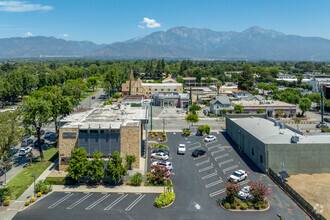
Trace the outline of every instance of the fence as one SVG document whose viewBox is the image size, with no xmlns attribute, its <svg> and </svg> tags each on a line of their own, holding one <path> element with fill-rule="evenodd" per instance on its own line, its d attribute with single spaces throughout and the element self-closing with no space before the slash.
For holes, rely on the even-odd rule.
<svg viewBox="0 0 330 220">
<path fill-rule="evenodd" d="M 311 204 L 310 204 L 293 189 L 280 178 L 273 170 L 269 168 L 268 170 L 268 174 L 272 180 L 284 190 L 300 207 L 313 219 L 320 220 L 325 220 L 327 219 L 320 214 L 316 212 L 316 211 Z"/>
</svg>

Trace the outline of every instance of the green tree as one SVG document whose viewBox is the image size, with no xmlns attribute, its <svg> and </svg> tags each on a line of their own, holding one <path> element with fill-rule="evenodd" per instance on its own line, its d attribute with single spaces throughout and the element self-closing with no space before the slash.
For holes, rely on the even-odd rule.
<svg viewBox="0 0 330 220">
<path fill-rule="evenodd" d="M 188 114 L 185 119 L 187 123 L 191 123 L 193 126 L 194 123 L 198 123 L 199 121 L 199 116 L 196 114 Z"/>
<path fill-rule="evenodd" d="M 211 77 L 212 76 L 208 76 L 205 80 L 205 84 L 206 82 L 209 87 L 210 85 L 213 81 Z"/>
<path fill-rule="evenodd" d="M 131 179 L 132 184 L 136 186 L 140 186 L 142 182 L 142 174 L 138 172 L 132 176 Z"/>
<path fill-rule="evenodd" d="M 208 125 L 204 125 L 204 130 L 206 134 L 210 134 L 210 126 Z"/>
<path fill-rule="evenodd" d="M 191 114 L 196 114 L 197 111 L 201 110 L 201 107 L 200 106 L 196 104 L 192 104 L 189 108 L 189 112 L 193 113 Z"/>
<path fill-rule="evenodd" d="M 0 155 L 6 151 L 10 151 L 9 150 L 12 145 L 16 145 L 17 142 L 20 141 L 22 136 L 23 130 L 21 127 L 21 123 L 20 112 L 18 111 L 11 112 L 7 111 L 8 112 L 1 113 L 0 116 Z"/>
<path fill-rule="evenodd" d="M 205 130 L 204 125 L 203 127 L 202 125 L 198 127 L 198 131 L 200 135 L 204 135 L 203 134 Z"/>
<path fill-rule="evenodd" d="M 257 113 L 259 114 L 264 113 L 264 109 L 257 109 Z"/>
<path fill-rule="evenodd" d="M 222 86 L 222 83 L 219 79 L 216 83 L 217 93 L 217 95 L 219 95 L 221 86 Z"/>
<path fill-rule="evenodd" d="M 97 84 L 97 78 L 95 77 L 90 77 L 88 78 L 87 79 L 87 85 L 89 89 L 91 86 L 94 92 L 94 90 Z"/>
<path fill-rule="evenodd" d="M 312 103 L 310 99 L 308 98 L 301 98 L 299 102 L 299 107 L 302 111 L 302 115 L 304 115 L 304 113 L 310 109 Z"/>
<path fill-rule="evenodd" d="M 235 112 L 241 114 L 239 113 L 243 113 L 243 106 L 241 105 L 236 105 L 235 104 L 234 109 Z"/>
<path fill-rule="evenodd" d="M 51 116 L 50 103 L 40 98 L 30 97 L 29 97 L 24 100 L 23 105 L 24 103 L 23 113 L 24 111 L 23 118 L 23 123 L 25 127 L 25 128 L 29 128 L 31 126 L 36 133 L 38 138 L 38 146 L 40 154 L 41 160 L 42 161 L 44 161 L 44 157 L 42 147 L 40 143 L 40 138 L 41 134 L 40 132 L 43 126 L 49 123 L 50 121 Z"/>
<path fill-rule="evenodd" d="M 183 83 L 183 78 L 181 77 L 177 77 L 176 80 L 178 83 Z"/>
<path fill-rule="evenodd" d="M 119 83 L 119 78 L 118 73 L 113 69 L 109 69 L 103 76 L 102 85 L 106 93 L 107 94 L 111 93 L 111 92 Z"/>
<path fill-rule="evenodd" d="M 134 155 L 126 155 L 125 159 L 128 166 L 128 170 L 129 168 L 131 171 L 132 167 L 131 168 L 132 164 L 132 163 L 136 162 L 136 156 Z"/>
<path fill-rule="evenodd" d="M 240 76 L 239 75 L 238 84 L 238 89 L 244 90 L 247 91 L 251 91 L 255 88 L 253 88 L 254 83 L 254 79 L 253 74 L 251 68 L 252 67 L 248 64 L 244 64 L 243 66 L 243 70 Z"/>
<path fill-rule="evenodd" d="M 122 159 L 119 153 L 120 152 L 115 151 L 113 154 L 113 156 L 109 158 L 109 160 L 107 164 L 107 173 L 115 182 L 116 183 L 123 178 L 124 174 L 125 176 L 127 172 L 127 168 L 123 166 L 122 161 Z"/>
<path fill-rule="evenodd" d="M 89 167 L 90 167 L 90 162 L 87 157 L 88 155 L 85 149 L 83 148 L 75 148 L 73 151 L 70 159 L 68 168 L 66 170 L 71 178 L 77 180 L 86 176 L 87 176 Z"/>
<path fill-rule="evenodd" d="M 99 153 L 98 150 L 95 150 L 93 153 L 93 160 L 89 162 L 88 171 L 89 177 L 93 180 L 99 180 L 103 178 L 104 178 L 105 174 L 104 167 L 105 161 L 106 160 L 102 159 L 103 155 L 100 151 Z"/>
</svg>

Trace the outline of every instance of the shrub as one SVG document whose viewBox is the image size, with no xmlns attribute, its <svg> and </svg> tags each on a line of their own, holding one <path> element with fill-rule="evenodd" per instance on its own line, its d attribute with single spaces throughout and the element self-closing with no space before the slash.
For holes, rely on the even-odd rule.
<svg viewBox="0 0 330 220">
<path fill-rule="evenodd" d="M 157 136 L 158 136 L 158 132 L 154 132 L 154 135 Z"/>
<path fill-rule="evenodd" d="M 270 196 L 270 189 L 265 185 L 259 182 L 251 182 L 251 180 L 248 184 L 250 187 L 250 192 L 253 198 L 252 201 L 255 203 L 263 203 L 265 198 Z"/>
<path fill-rule="evenodd" d="M 8 206 L 10 203 L 10 198 L 9 198 L 5 199 L 5 201 L 3 203 L 4 206 Z"/>
<path fill-rule="evenodd" d="M 230 209 L 231 206 L 230 205 L 227 201 L 225 204 L 224 202 L 224 206 L 226 209 Z"/>
<path fill-rule="evenodd" d="M 310 131 L 310 129 L 307 129 L 306 132 L 309 133 Z"/>
<path fill-rule="evenodd" d="M 161 139 L 159 140 L 162 142 L 165 140 Z"/>
<path fill-rule="evenodd" d="M 242 202 L 240 199 L 236 198 L 234 203 L 238 204 L 236 205 L 239 206 L 243 203 Z"/>
<path fill-rule="evenodd" d="M 31 202 L 34 202 L 35 201 L 35 197 L 31 197 Z"/>
<path fill-rule="evenodd" d="M 265 208 L 263 209 L 267 208 L 268 205 L 266 203 L 262 203 L 261 206 L 261 208 Z"/>
<path fill-rule="evenodd" d="M 126 158 L 125 159 L 128 165 L 128 168 L 131 169 L 132 163 L 136 162 L 136 156 L 134 155 L 126 155 Z"/>
<path fill-rule="evenodd" d="M 226 192 L 226 199 L 225 197 L 226 202 L 229 202 L 230 204 L 234 203 L 235 199 L 238 195 L 238 193 L 241 189 L 240 185 L 230 184 L 225 184 Z"/>
<path fill-rule="evenodd" d="M 246 200 L 246 203 L 249 208 L 253 207 L 253 204 L 251 200 Z"/>
<path fill-rule="evenodd" d="M 47 177 L 45 181 L 45 184 L 52 185 L 74 185 L 76 184 L 76 180 L 75 180 L 70 177 Z"/>
<path fill-rule="evenodd" d="M 168 205 L 174 201 L 175 197 L 175 193 L 171 192 L 165 192 L 165 197 L 163 192 L 159 197 L 158 196 L 155 200 L 155 203 L 157 207 L 163 207 Z"/>
<path fill-rule="evenodd" d="M 240 207 L 241 210 L 247 210 L 248 205 L 246 203 L 242 203 Z"/>
<path fill-rule="evenodd" d="M 209 125 L 205 125 L 204 127 L 204 131 L 206 134 L 210 134 L 210 126 Z"/>
<path fill-rule="evenodd" d="M 163 137 L 166 137 L 166 134 L 162 134 Z"/>
<path fill-rule="evenodd" d="M 132 176 L 131 180 L 133 185 L 138 186 L 140 186 L 142 182 L 142 174 L 138 172 L 136 174 Z"/>
<path fill-rule="evenodd" d="M 202 135 L 203 134 L 205 130 L 204 125 L 203 127 L 202 125 L 198 127 L 198 132 Z"/>
<path fill-rule="evenodd" d="M 231 209 L 236 209 L 237 204 L 235 203 L 233 203 L 230 205 Z"/>
<path fill-rule="evenodd" d="M 30 200 L 26 200 L 25 205 L 26 206 L 28 206 L 30 204 Z"/>
<path fill-rule="evenodd" d="M 126 181 L 126 185 L 130 185 L 130 181 Z"/>
<path fill-rule="evenodd" d="M 259 210 L 260 208 L 260 204 L 259 203 L 255 203 L 254 206 L 255 209 Z"/>
<path fill-rule="evenodd" d="M 152 135 L 150 136 L 153 138 L 156 136 Z"/>
<path fill-rule="evenodd" d="M 43 193 L 46 189 L 46 185 L 44 181 L 40 181 L 36 184 L 35 189 L 36 187 L 36 192 L 40 192 Z"/>
<path fill-rule="evenodd" d="M 0 188 L 0 202 L 4 201 L 5 200 L 8 198 L 10 199 L 11 190 L 7 187 L 2 187 L 4 188 Z"/>
<path fill-rule="evenodd" d="M 39 192 L 37 193 L 37 197 L 39 197 L 43 194 L 40 192 Z"/>
</svg>

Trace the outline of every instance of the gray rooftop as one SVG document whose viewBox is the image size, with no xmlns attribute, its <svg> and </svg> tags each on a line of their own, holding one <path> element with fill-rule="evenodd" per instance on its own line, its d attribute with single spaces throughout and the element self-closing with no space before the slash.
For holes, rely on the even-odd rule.
<svg viewBox="0 0 330 220">
<path fill-rule="evenodd" d="M 138 126 L 140 122 L 142 123 L 146 123 L 148 118 L 146 109 L 141 107 L 132 107 L 125 105 L 106 105 L 106 106 L 98 108 L 91 109 L 86 111 L 72 114 L 60 120 L 60 127 L 65 128 L 80 128 L 84 129 L 91 128 L 95 129 L 100 128 L 110 128 L 118 129 L 122 126 Z"/>
<path fill-rule="evenodd" d="M 330 143 L 330 135 L 300 135 L 288 129 L 281 129 L 272 122 L 262 118 L 258 118 L 251 117 L 247 118 L 234 118 L 230 119 L 235 123 L 263 142 L 267 144 L 286 144 L 291 143 L 291 137 L 295 135 L 299 137 L 299 143 Z"/>
<path fill-rule="evenodd" d="M 159 99 L 172 98 L 189 99 L 189 94 L 185 93 L 171 92 L 160 92 L 156 93 L 152 93 L 152 97 L 155 98 Z"/>
<path fill-rule="evenodd" d="M 218 95 L 220 96 L 216 96 L 215 99 L 210 102 L 210 104 L 214 104 L 218 101 L 222 104 L 226 105 L 230 105 L 231 103 L 231 102 L 228 96 L 224 96 Z"/>
</svg>

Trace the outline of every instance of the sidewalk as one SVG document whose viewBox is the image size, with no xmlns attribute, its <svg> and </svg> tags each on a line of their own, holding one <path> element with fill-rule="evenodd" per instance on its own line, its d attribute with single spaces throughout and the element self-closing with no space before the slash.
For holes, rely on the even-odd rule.
<svg viewBox="0 0 330 220">
<path fill-rule="evenodd" d="M 25 206 L 25 201 L 34 195 L 34 184 L 31 184 L 29 188 L 13 203 L 11 204 L 7 210 L 7 211 L 1 213 L 0 220 L 9 220 L 13 218 L 22 207 L 24 204 Z M 36 183 L 37 183 L 42 180 L 45 180 L 48 175 L 55 169 L 58 164 L 58 159 L 57 159 L 36 179 Z"/>
</svg>

